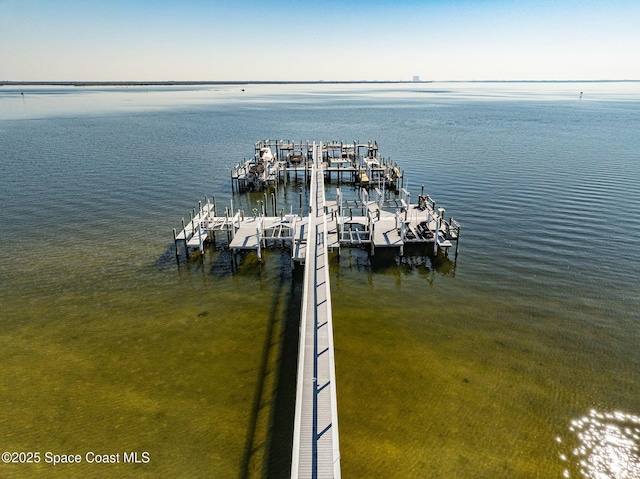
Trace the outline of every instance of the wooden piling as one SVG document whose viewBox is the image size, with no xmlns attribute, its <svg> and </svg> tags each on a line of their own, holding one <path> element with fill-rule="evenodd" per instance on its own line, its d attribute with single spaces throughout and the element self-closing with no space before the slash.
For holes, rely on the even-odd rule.
<svg viewBox="0 0 640 479">
<path fill-rule="evenodd" d="M 173 228 L 173 232 L 174 244 L 176 260 L 179 262 L 178 259 L 179 259 L 179 255 L 177 241 L 177 237 L 176 230 L 177 229 Z"/>
<path fill-rule="evenodd" d="M 301 219 L 303 216 L 303 202 L 302 191 L 302 187 L 300 187 L 299 196 L 300 215 Z"/>
<path fill-rule="evenodd" d="M 435 223 L 436 225 L 434 233 L 434 243 L 433 254 L 437 256 L 438 248 L 438 238 L 440 231 L 440 220 L 439 216 L 435 216 Z"/>
</svg>

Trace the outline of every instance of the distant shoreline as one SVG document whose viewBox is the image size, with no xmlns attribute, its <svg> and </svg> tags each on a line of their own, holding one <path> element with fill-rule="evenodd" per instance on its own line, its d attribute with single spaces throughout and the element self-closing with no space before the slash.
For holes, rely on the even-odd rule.
<svg viewBox="0 0 640 479">
<path fill-rule="evenodd" d="M 215 86 L 232 85 L 236 86 L 251 85 L 267 85 L 290 84 L 310 85 L 331 84 L 419 84 L 442 83 L 629 83 L 640 82 L 640 80 L 612 80 L 607 80 L 426 80 L 414 81 L 410 80 L 402 81 L 379 81 L 375 80 L 369 81 L 363 80 L 349 81 L 345 80 L 329 81 L 212 81 L 0 81 L 0 86 L 57 86 L 88 87 L 97 86 L 101 87 L 110 86 Z"/>
</svg>

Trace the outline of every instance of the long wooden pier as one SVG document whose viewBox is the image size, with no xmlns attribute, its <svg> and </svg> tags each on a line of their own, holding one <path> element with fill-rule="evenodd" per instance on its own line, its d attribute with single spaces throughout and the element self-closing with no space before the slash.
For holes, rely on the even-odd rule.
<svg viewBox="0 0 640 479">
<path fill-rule="evenodd" d="M 305 269 L 301 317 L 298 369 L 291 478 L 340 478 L 340 459 L 332 318 L 331 297 L 328 264 L 328 238 L 329 234 L 324 186 L 324 173 L 320 157 L 322 145 L 313 144 L 313 163 L 311 179 L 311 200 L 309 208 L 308 239 L 306 249 Z"/>
<path fill-rule="evenodd" d="M 223 215 L 218 213 L 215 200 L 201 202 L 179 232 L 173 231 L 176 257 L 179 258 L 178 244 L 183 243 L 188 258 L 190 248 L 204 254 L 204 243 L 222 241 L 233 254 L 233 263 L 238 252 L 254 250 L 262 261 L 262 250 L 270 246 L 290 246 L 292 267 L 297 263 L 305 266 L 301 311 L 294 432 L 291 462 L 291 479 L 316 479 L 337 478 L 341 476 L 331 298 L 328 253 L 344 246 L 368 246 L 373 256 L 377 248 L 396 248 L 402 256 L 405 246 L 414 243 L 431 245 L 434 256 L 442 249 L 446 255 L 455 242 L 455 255 L 457 259 L 460 224 L 452 218 L 444 219 L 444 208 L 436 208 L 435 202 L 422 191 L 414 205 L 397 165 L 379 156 L 377 143 L 320 143 L 270 142 L 266 140 L 256 143 L 254 159 L 232 169 L 232 189 L 242 190 L 260 188 L 287 180 L 289 174 L 302 171 L 309 186 L 310 199 L 307 214 L 303 214 L 301 191 L 299 214 L 276 213 L 275 198 L 273 202 L 273 216 L 267 216 L 267 195 L 260 207 L 247 216 L 243 210 L 234 211 L 233 200 Z M 335 172 L 340 183 L 343 173 L 352 179 L 346 183 L 359 185 L 357 198 L 345 198 L 340 188 L 335 188 L 336 200 L 327 200 L 325 193 L 325 181 L 331 179 L 331 172 Z M 391 195 L 386 187 L 395 191 Z"/>
</svg>

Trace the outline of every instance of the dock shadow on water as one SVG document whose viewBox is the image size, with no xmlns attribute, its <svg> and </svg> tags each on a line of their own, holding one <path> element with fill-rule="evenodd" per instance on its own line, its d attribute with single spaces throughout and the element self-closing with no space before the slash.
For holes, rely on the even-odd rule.
<svg viewBox="0 0 640 479">
<path fill-rule="evenodd" d="M 400 256 L 397 249 L 393 248 L 376 248 L 374 256 L 369 256 L 370 269 L 372 273 L 379 274 L 383 274 L 395 276 L 400 281 L 402 276 L 410 273 L 414 271 L 421 275 L 433 275 L 438 274 L 444 276 L 455 276 L 456 262 L 450 255 L 446 254 L 441 250 L 434 254 L 430 246 L 420 245 L 406 245 L 404 256 Z"/>
<path fill-rule="evenodd" d="M 222 279 L 232 276 L 239 280 L 243 278 L 259 278 L 259 283 L 269 283 L 269 294 L 262 299 L 266 322 L 263 338 L 256 337 L 255 348 L 261 348 L 256 369 L 255 386 L 247 423 L 238 470 L 238 479 L 263 478 L 281 478 L 290 476 L 294 424 L 300 315 L 304 268 L 299 266 L 292 270 L 289 252 L 281 249 L 264 251 L 262 263 L 254 252 L 242 252 L 233 256 L 229 250 L 207 243 L 203 254 L 194 251 L 189 257 L 181 256 L 178 262 L 178 270 L 181 274 L 198 275 Z M 169 248 L 157 261 L 156 268 L 163 268 L 172 261 L 174 268 L 176 260 L 173 249 Z M 208 310 L 198 313 L 199 318 L 207 316 Z M 258 289 L 253 294 L 261 294 Z"/>
<path fill-rule="evenodd" d="M 290 476 L 296 393 L 297 363 L 300 311 L 302 288 L 302 267 L 292 271 L 289 256 L 280 252 L 269 253 L 265 261 L 280 269 L 272 298 L 265 301 L 265 305 L 269 304 L 268 321 L 265 334 L 253 401 L 249 417 L 243 453 L 238 475 L 239 479 L 258 478 L 278 478 Z"/>
</svg>

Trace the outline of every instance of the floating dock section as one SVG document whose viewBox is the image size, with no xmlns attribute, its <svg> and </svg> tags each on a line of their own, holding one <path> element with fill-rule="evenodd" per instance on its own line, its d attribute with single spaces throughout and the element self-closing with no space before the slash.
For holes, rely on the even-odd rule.
<svg viewBox="0 0 640 479">
<path fill-rule="evenodd" d="M 368 246 L 373 256 L 378 248 L 394 248 L 403 256 L 406 244 L 423 243 L 432 247 L 434 255 L 442 249 L 446 254 L 454 244 L 457 259 L 460 224 L 452 218 L 446 221 L 443 208 L 436 208 L 435 202 L 422 190 L 416 203 L 412 203 L 410 194 L 403 184 L 403 175 L 395 164 L 379 156 L 377 142 L 360 143 L 328 142 L 324 143 L 264 140 L 256 143 L 254 158 L 238 165 L 231 171 L 232 189 L 237 192 L 266 188 L 290 181 L 290 176 L 301 174 L 309 185 L 310 200 L 307 213 L 303 214 L 301 193 L 299 215 L 293 212 L 276 214 L 275 199 L 270 217 L 268 213 L 267 198 L 247 216 L 243 210 L 234 211 L 233 200 L 223 213 L 218 211 L 215 198 L 205 200 L 192 210 L 188 224 L 183 220 L 180 232 L 173 231 L 176 257 L 182 244 L 188 258 L 190 251 L 199 250 L 203 255 L 206 242 L 221 243 L 233 253 L 234 264 L 236 253 L 255 250 L 260 261 L 264 249 L 270 247 L 290 247 L 292 268 L 295 264 L 303 264 L 305 269 L 301 312 L 291 477 L 309 479 L 341 478 L 330 281 L 328 253 L 346 247 Z M 357 197 L 347 198 L 339 186 L 335 189 L 335 200 L 327 200 L 324 183 L 334 174 L 338 182 L 357 185 Z M 387 188 L 398 192 L 388 196 Z"/>
</svg>

